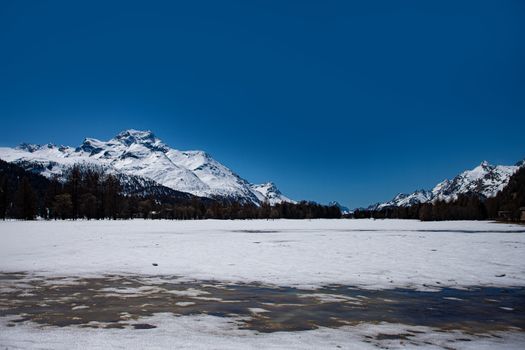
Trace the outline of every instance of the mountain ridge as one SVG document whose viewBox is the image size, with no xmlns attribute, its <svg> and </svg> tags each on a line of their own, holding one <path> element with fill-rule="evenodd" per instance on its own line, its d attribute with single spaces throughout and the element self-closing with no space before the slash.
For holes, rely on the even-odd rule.
<svg viewBox="0 0 525 350">
<path fill-rule="evenodd" d="M 462 194 L 478 196 L 483 199 L 494 197 L 499 192 L 507 185 L 510 178 L 519 168 L 525 166 L 525 159 L 513 165 L 491 165 L 488 161 L 483 161 L 477 166 L 470 170 L 465 170 L 451 179 L 446 179 L 440 182 L 430 190 L 420 189 L 409 194 L 403 193 L 399 193 L 390 201 L 377 203 L 369 206 L 366 210 L 379 210 L 391 207 L 406 207 L 417 204 L 440 201 L 450 202 L 456 199 Z"/>
<path fill-rule="evenodd" d="M 14 148 L 4 147 L 0 148 L 0 158 L 17 164 L 21 164 L 27 169 L 48 177 L 59 177 L 69 168 L 76 164 L 80 164 L 100 166 L 115 173 L 138 177 L 153 181 L 167 188 L 201 197 L 225 199 L 258 205 L 266 201 L 275 204 L 284 201 L 294 202 L 285 196 L 273 184 L 273 190 L 265 194 L 256 190 L 251 186 L 263 186 L 251 184 L 247 181 L 203 151 L 198 150 L 182 151 L 170 147 L 160 140 L 149 130 L 128 129 L 121 132 L 107 142 L 92 138 L 86 138 L 78 147 L 60 146 L 51 143 L 40 145 L 24 143 Z"/>
</svg>

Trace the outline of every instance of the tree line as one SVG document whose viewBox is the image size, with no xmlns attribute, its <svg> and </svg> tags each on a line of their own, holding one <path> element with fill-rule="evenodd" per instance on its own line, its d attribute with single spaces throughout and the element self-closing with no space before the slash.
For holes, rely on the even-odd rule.
<svg viewBox="0 0 525 350">
<path fill-rule="evenodd" d="M 353 218 L 379 218 L 418 219 L 424 221 L 461 220 L 485 220 L 489 219 L 520 222 L 521 214 L 520 208 L 525 207 L 525 167 L 521 167 L 516 173 L 512 175 L 507 186 L 494 197 L 490 198 L 483 198 L 474 194 L 465 194 L 459 195 L 457 199 L 450 202 L 442 201 L 438 201 L 431 203 L 421 203 L 406 207 L 389 207 L 378 210 L 356 210 L 353 214 Z"/>
<path fill-rule="evenodd" d="M 120 180 L 115 176 L 106 172 L 101 168 L 75 165 L 66 172 L 61 179 L 57 177 L 51 179 L 28 171 L 17 165 L 0 160 L 0 219 L 10 218 L 30 220 L 37 218 L 50 219 L 126 219 L 135 218 L 187 220 L 194 219 L 274 219 L 283 218 L 294 219 L 341 218 L 340 209 L 334 206 L 325 206 L 310 202 L 289 203 L 285 202 L 271 206 L 267 202 L 259 206 L 228 200 L 203 198 L 194 196 L 154 195 L 131 195 L 124 193 Z"/>
</svg>

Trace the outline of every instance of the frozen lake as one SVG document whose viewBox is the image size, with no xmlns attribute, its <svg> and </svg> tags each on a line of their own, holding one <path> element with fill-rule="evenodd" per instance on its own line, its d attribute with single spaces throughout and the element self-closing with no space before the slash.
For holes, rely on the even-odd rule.
<svg viewBox="0 0 525 350">
<path fill-rule="evenodd" d="M 2 315 L 0 346 L 26 348 L 134 348 L 175 346 L 193 348 L 360 348 L 422 346 L 433 348 L 522 348 L 525 344 L 524 316 L 525 308 L 525 226 L 483 222 L 426 222 L 395 220 L 376 220 L 174 221 L 98 221 L 0 222 L 0 296 Z"/>
</svg>

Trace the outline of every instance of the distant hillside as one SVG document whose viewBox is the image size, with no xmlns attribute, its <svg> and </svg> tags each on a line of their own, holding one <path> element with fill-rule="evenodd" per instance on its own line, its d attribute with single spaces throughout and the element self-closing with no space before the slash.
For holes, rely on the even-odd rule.
<svg viewBox="0 0 525 350">
<path fill-rule="evenodd" d="M 508 184 L 510 177 L 525 163 L 522 161 L 513 166 L 497 165 L 492 165 L 485 161 L 473 169 L 465 171 L 451 179 L 444 180 L 438 184 L 431 190 L 427 190 L 421 189 L 409 194 L 400 193 L 391 200 L 383 203 L 377 203 L 368 207 L 367 210 L 378 211 L 386 208 L 401 207 L 409 207 L 417 204 L 441 201 L 450 202 L 456 200 L 461 196 L 475 196 L 482 199 L 492 198 Z"/>
<path fill-rule="evenodd" d="M 476 191 L 465 191 L 454 196 L 452 200 L 446 200 L 439 197 L 432 201 L 418 202 L 409 205 L 397 206 L 385 206 L 374 210 L 366 209 L 356 210 L 353 217 L 360 218 L 392 218 L 430 220 L 478 220 L 493 219 L 509 221 L 523 221 L 523 219 L 520 208 L 525 207 L 525 168 L 520 162 L 516 167 L 516 171 L 505 180 L 505 185 L 495 195 L 488 198 L 480 194 Z M 487 178 L 484 175 L 480 180 L 484 182 Z"/>
<path fill-rule="evenodd" d="M 86 164 L 71 166 L 58 177 L 45 177 L 36 172 L 25 169 L 19 165 L 0 160 L 0 219 L 10 218 L 23 219 L 102 219 L 106 218 L 119 219 L 140 218 L 163 219 L 267 219 L 288 218 L 292 219 L 335 218 L 341 217 L 341 213 L 337 207 L 330 207 L 308 202 L 291 203 L 285 201 L 271 205 L 267 200 L 260 205 L 226 199 L 214 199 L 199 197 L 186 193 L 170 189 L 156 183 L 151 184 L 147 180 L 109 171 L 105 168 Z"/>
<path fill-rule="evenodd" d="M 116 175 L 124 186 L 123 191 L 129 194 L 134 194 L 139 192 L 163 195 L 171 195 L 170 191 L 182 192 L 201 197 L 259 205 L 265 202 L 273 204 L 284 202 L 295 202 L 282 194 L 273 183 L 258 185 L 251 184 L 224 165 L 217 161 L 204 151 L 182 151 L 171 148 L 160 140 L 150 131 L 143 131 L 130 129 L 120 133 L 110 140 L 103 141 L 87 137 L 79 147 L 59 146 L 53 144 L 37 145 L 24 143 L 15 148 L 0 147 L 0 159 L 20 165 L 25 169 L 42 175 L 49 178 L 56 177 L 63 179 L 65 173 L 74 165 L 95 166 Z"/>
</svg>

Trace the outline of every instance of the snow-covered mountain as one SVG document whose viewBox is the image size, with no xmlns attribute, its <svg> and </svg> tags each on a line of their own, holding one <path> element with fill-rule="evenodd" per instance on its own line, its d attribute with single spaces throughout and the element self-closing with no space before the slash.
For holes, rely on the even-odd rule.
<svg viewBox="0 0 525 350">
<path fill-rule="evenodd" d="M 472 194 L 480 196 L 482 198 L 489 198 L 493 197 L 507 185 L 511 176 L 522 166 L 524 166 L 525 162 L 522 161 L 512 166 L 496 165 L 492 165 L 484 161 L 474 169 L 465 171 L 450 180 L 446 179 L 438 184 L 431 190 L 418 190 L 410 194 L 399 194 L 391 200 L 387 202 L 374 204 L 368 207 L 369 210 L 379 210 L 388 207 L 406 207 L 414 204 L 430 202 L 441 200 L 449 202 L 457 199 L 459 194 Z"/>
<path fill-rule="evenodd" d="M 507 185 L 510 177 L 518 170 L 519 165 L 509 166 L 498 165 L 494 166 L 485 161 L 478 166 L 471 170 L 465 171 L 451 180 L 445 180 L 434 187 L 432 191 L 433 200 L 441 200 L 450 201 L 456 199 L 459 194 L 468 194 L 470 193 L 477 194 L 484 198 L 488 198 L 493 197 Z"/>
<path fill-rule="evenodd" d="M 173 190 L 189 193 L 198 196 L 212 198 L 220 198 L 258 204 L 266 200 L 271 203 L 284 200 L 291 201 L 280 193 L 278 189 L 273 184 L 263 191 L 264 185 L 252 185 L 225 166 L 214 159 L 204 151 L 182 151 L 171 148 L 165 144 L 150 131 L 142 131 L 130 129 L 120 133 L 109 141 L 103 141 L 87 137 L 79 147 L 57 146 L 52 144 L 42 145 L 23 144 L 15 148 L 0 148 L 0 159 L 21 165 L 28 170 L 36 172 L 48 177 L 56 176 L 60 177 L 69 168 L 75 164 L 93 165 L 102 167 L 112 172 L 152 181 Z"/>
<path fill-rule="evenodd" d="M 334 206 L 338 207 L 343 215 L 350 214 L 352 211 L 347 207 L 340 204 L 340 203 L 336 201 L 332 201 L 328 203 L 328 206 Z"/>
<path fill-rule="evenodd" d="M 266 202 L 273 205 L 284 202 L 296 203 L 295 201 L 290 199 L 282 194 L 273 182 L 269 182 L 262 184 L 252 184 L 251 188 L 257 196 L 261 203 Z"/>
<path fill-rule="evenodd" d="M 387 207 L 405 207 L 420 203 L 424 203 L 432 200 L 432 192 L 422 189 L 414 192 L 410 194 L 401 193 L 397 195 L 391 200 L 387 202 L 375 204 L 368 207 L 369 210 L 380 210 Z"/>
</svg>

